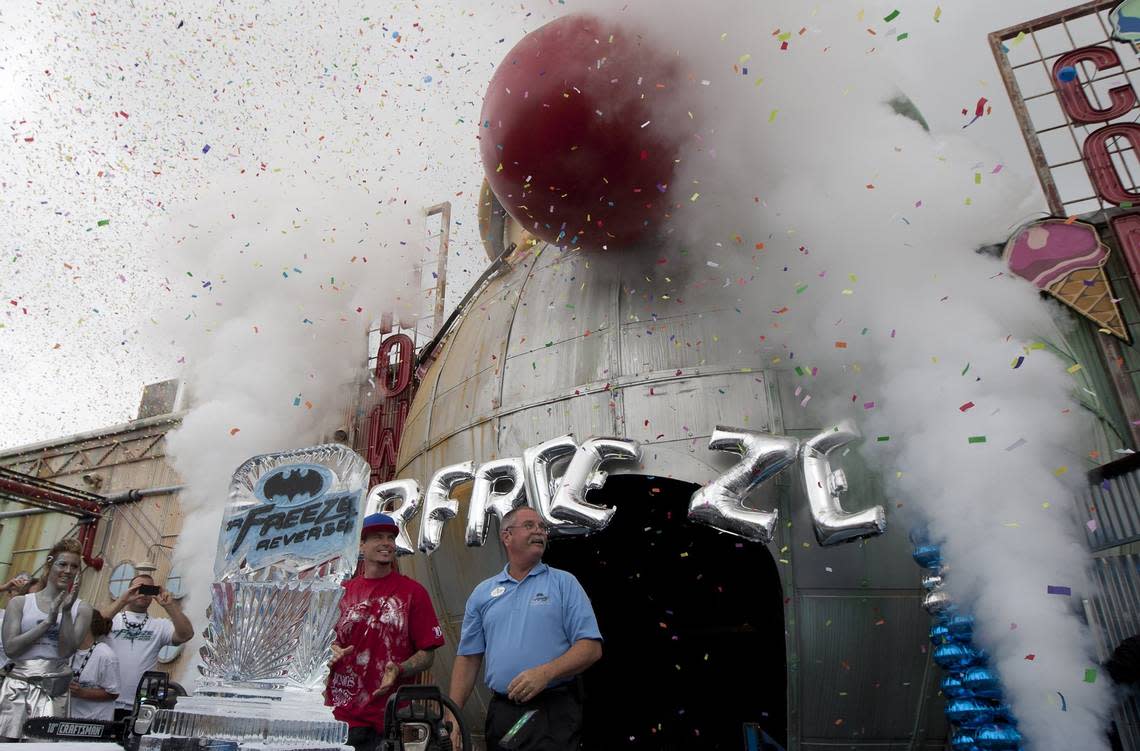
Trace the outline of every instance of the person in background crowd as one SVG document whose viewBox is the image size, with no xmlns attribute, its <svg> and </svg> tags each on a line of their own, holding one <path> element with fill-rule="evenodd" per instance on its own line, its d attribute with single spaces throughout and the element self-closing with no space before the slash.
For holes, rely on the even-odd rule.
<svg viewBox="0 0 1140 751">
<path fill-rule="evenodd" d="M 99 611 L 93 611 L 91 625 L 87 635 L 70 661 L 73 676 L 71 684 L 70 718 L 112 721 L 114 716 L 115 702 L 119 692 L 119 662 L 113 651 L 104 638 L 110 632 L 111 624 Z"/>
<path fill-rule="evenodd" d="M 445 642 L 428 594 L 421 584 L 395 571 L 397 524 L 386 514 L 371 514 L 364 519 L 361 536 L 362 574 L 344 582 L 345 592 L 341 601 L 326 693 L 326 704 L 332 706 L 335 718 L 349 724 L 348 744 L 359 751 L 371 751 L 382 738 L 387 697 L 401 685 L 414 682 L 414 676 L 430 668 L 434 658 L 434 650 Z"/>
<path fill-rule="evenodd" d="M 16 596 L 26 594 L 29 587 L 36 581 L 31 575 L 26 572 L 21 572 L 0 586 L 0 595 Z"/>
<path fill-rule="evenodd" d="M 155 586 L 153 577 L 148 574 L 138 574 L 131 580 L 128 588 L 101 614 L 112 623 L 108 643 L 118 660 L 120 675 L 118 696 L 115 702 L 114 720 L 120 720 L 129 715 L 133 707 L 138 684 L 144 672 L 156 669 L 160 650 L 167 646 L 175 646 L 189 641 L 193 636 L 193 626 L 177 602 L 166 589 L 159 588 L 158 594 L 143 594 L 142 588 Z M 150 618 L 148 610 L 154 600 L 168 613 L 169 618 Z"/>
<path fill-rule="evenodd" d="M 13 577 L 0 586 L 0 595 L 5 595 L 13 597 L 27 594 L 35 581 L 28 573 L 23 572 Z M 11 661 L 3 650 L 2 639 L 0 637 L 0 684 L 2 684 L 4 676 L 6 676 Z M 2 633 L 4 610 L 0 610 L 0 635 Z"/>
<path fill-rule="evenodd" d="M 526 506 L 514 509 L 503 518 L 500 536 L 509 560 L 502 572 L 478 584 L 468 599 L 449 690 L 450 697 L 461 709 L 470 695 L 481 664 L 486 656 L 485 682 L 494 694 L 486 715 L 487 751 L 498 751 L 505 735 L 513 733 L 511 748 L 520 751 L 573 751 L 579 747 L 583 719 L 581 698 L 574 678 L 602 657 L 601 635 L 590 601 L 577 579 L 570 573 L 549 567 L 540 561 L 547 547 L 549 530 L 535 510 Z M 455 718 L 448 713 L 453 725 L 452 739 L 455 749 L 460 745 Z"/>
<path fill-rule="evenodd" d="M 47 556 L 47 567 L 40 581 L 42 588 L 34 593 L 13 597 L 6 608 L 2 634 L 3 648 L 14 664 L 0 691 L 0 738 L 13 742 L 20 738 L 24 722 L 29 718 L 45 716 L 68 716 L 68 689 L 71 673 L 68 661 L 89 629 L 93 611 L 90 605 L 77 599 L 81 561 L 81 545 L 73 538 L 65 538 L 52 547 Z"/>
</svg>

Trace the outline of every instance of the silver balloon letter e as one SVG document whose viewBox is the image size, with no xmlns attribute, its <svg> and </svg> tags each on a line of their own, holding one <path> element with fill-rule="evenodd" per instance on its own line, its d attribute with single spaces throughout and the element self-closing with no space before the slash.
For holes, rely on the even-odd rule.
<svg viewBox="0 0 1140 751">
<path fill-rule="evenodd" d="M 817 541 L 822 545 L 827 546 L 854 539 L 882 534 L 886 528 L 885 510 L 881 505 L 853 513 L 844 512 L 839 498 L 847 489 L 846 477 L 842 469 L 832 469 L 829 457 L 830 452 L 858 438 L 859 432 L 849 421 L 843 421 L 836 426 L 824 430 L 804 442 L 800 450 L 803 469 L 804 489 L 808 499 Z"/>
</svg>

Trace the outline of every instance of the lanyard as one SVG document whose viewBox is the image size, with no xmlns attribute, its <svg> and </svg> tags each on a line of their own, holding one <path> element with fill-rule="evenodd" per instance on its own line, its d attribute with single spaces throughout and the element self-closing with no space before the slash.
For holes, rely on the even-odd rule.
<svg viewBox="0 0 1140 751">
<path fill-rule="evenodd" d="M 78 682 L 86 666 L 92 655 L 95 648 L 95 644 L 91 647 L 84 656 L 82 662 L 76 670 L 75 668 L 74 661 L 75 657 L 73 656 L 71 660 L 71 665 L 73 673 L 73 680 Z"/>
</svg>

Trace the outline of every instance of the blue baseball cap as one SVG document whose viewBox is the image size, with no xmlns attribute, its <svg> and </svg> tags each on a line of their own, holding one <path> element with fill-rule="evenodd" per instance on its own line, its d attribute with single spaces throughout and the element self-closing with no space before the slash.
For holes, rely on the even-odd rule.
<svg viewBox="0 0 1140 751">
<path fill-rule="evenodd" d="M 379 532 L 383 531 L 395 534 L 399 534 L 399 528 L 395 521 L 391 516 L 381 513 L 375 513 L 365 517 L 362 526 L 361 537 L 362 541 L 369 533 Z"/>
</svg>

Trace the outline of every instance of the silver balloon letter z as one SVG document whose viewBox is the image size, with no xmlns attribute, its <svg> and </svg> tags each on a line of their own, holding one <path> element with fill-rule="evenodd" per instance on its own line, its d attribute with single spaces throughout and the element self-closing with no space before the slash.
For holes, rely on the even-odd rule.
<svg viewBox="0 0 1140 751">
<path fill-rule="evenodd" d="M 764 511 L 745 508 L 744 502 L 760 485 L 796 461 L 799 447 L 798 439 L 741 429 L 718 426 L 710 437 L 709 449 L 734 453 L 742 457 L 740 461 L 716 479 L 700 488 L 692 495 L 689 506 L 688 517 L 718 529 L 756 542 L 767 543 L 771 541 L 778 518 L 778 511 Z"/>
</svg>

